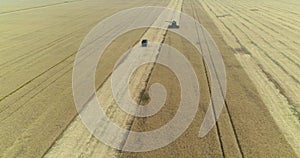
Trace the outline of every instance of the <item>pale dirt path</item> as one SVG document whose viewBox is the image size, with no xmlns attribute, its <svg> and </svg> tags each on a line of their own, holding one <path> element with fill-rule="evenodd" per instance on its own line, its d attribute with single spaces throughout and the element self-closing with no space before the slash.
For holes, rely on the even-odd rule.
<svg viewBox="0 0 300 158">
<path fill-rule="evenodd" d="M 84 127 L 82 122 L 78 116 L 76 118 L 62 135 L 60 139 L 56 141 L 54 145 L 45 156 L 46 157 L 85 157 L 98 157 L 115 156 L 119 154 L 118 151 L 106 145 L 99 141 Z M 106 111 L 108 116 L 115 122 L 126 128 L 130 128 L 131 124 L 130 123 L 133 117 L 124 112 L 119 109 L 115 102 L 111 92 L 111 77 L 109 77 L 97 92 L 98 99 L 101 100 L 102 105 L 104 105 L 102 108 Z M 153 64 L 148 64 L 142 67 L 131 76 L 130 87 L 133 99 L 137 101 L 139 100 L 141 90 L 146 86 L 146 82 L 153 66 Z M 152 42 L 156 42 L 160 43 L 163 42 L 166 30 L 149 29 L 143 36 L 141 39 L 149 39 L 149 46 Z M 171 0 L 167 7 L 181 11 L 182 0 Z M 160 16 L 156 22 L 161 22 L 167 20 L 173 20 L 179 21 L 179 17 L 175 17 L 172 15 L 168 15 L 168 17 L 164 17 Z M 158 52 L 159 48 L 154 48 L 157 52 L 153 52 L 149 58 L 155 58 Z M 158 25 L 165 27 L 170 24 L 166 22 Z M 125 134 L 124 139 L 125 143 L 127 138 Z M 78 139 L 73 139 L 79 136 L 81 137 Z M 135 61 L 125 61 L 128 62 L 137 62 Z M 139 46 L 140 42 L 137 43 Z"/>
<path fill-rule="evenodd" d="M 299 40 L 300 36 L 299 31 L 300 26 L 299 19 L 299 1 L 294 1 L 290 3 L 286 1 L 268 1 L 270 0 L 250 2 L 246 1 L 233 2 L 229 0 L 227 1 L 206 1 L 202 3 L 204 7 L 221 31 L 226 42 L 236 51 L 236 57 L 244 68 L 251 79 L 255 84 L 261 97 L 272 115 L 275 121 L 284 134 L 289 143 L 291 144 L 300 157 L 300 119 L 299 107 L 300 81 L 299 52 Z"/>
</svg>

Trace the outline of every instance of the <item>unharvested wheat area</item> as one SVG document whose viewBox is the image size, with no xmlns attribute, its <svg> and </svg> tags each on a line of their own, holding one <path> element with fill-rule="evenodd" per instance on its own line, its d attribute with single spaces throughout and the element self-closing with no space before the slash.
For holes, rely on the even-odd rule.
<svg viewBox="0 0 300 158">
<path fill-rule="evenodd" d="M 30 0 L 1 0 L 0 5 L 0 141 L 0 157 L 8 158 L 13 157 L 158 157 L 300 157 L 300 1 L 294 0 L 283 1 L 261 0 L 246 1 L 220 0 L 134 0 L 130 1 L 114 0 L 46 0 L 42 1 Z M 137 131 L 150 131 L 160 128 L 174 117 L 180 103 L 180 84 L 174 73 L 168 68 L 159 64 L 147 64 L 140 67 L 131 75 L 129 88 L 133 100 L 147 104 L 151 99 L 148 93 L 151 84 L 158 82 L 164 85 L 169 94 L 163 108 L 154 116 L 142 118 L 132 116 L 120 109 L 114 100 L 111 89 L 111 75 L 115 63 L 123 53 L 147 37 L 150 43 L 154 41 L 170 45 L 180 51 L 190 62 L 195 71 L 201 90 L 199 106 L 195 118 L 186 131 L 175 141 L 164 147 L 149 152 L 128 152 L 115 149 L 101 142 L 89 132 L 79 117 L 74 104 L 72 89 L 72 73 L 75 57 L 82 41 L 95 25 L 121 10 L 144 6 L 154 6 L 167 7 L 192 17 L 207 29 L 220 50 L 225 64 L 227 84 L 227 93 L 224 107 L 216 125 L 203 139 L 198 137 L 199 128 L 207 110 L 210 99 L 211 83 L 210 76 L 203 58 L 189 41 L 179 35 L 166 30 L 146 28 L 130 31 L 118 37 L 105 50 L 103 56 L 97 65 L 95 86 L 98 100 L 103 100 L 103 108 L 109 118 L 120 127 Z M 207 46 L 211 44 L 204 39 L 200 42 Z M 139 16 L 148 16 L 142 11 Z M 124 136 L 125 145 L 128 137 Z"/>
</svg>

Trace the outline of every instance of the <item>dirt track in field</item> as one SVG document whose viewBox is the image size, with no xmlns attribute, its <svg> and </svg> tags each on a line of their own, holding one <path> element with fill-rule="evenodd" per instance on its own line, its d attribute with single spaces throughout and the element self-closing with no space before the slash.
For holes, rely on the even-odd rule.
<svg viewBox="0 0 300 158">
<path fill-rule="evenodd" d="M 158 157 L 296 157 L 297 151 L 300 144 L 298 140 L 299 122 L 296 118 L 298 107 L 298 70 L 297 63 L 298 57 L 295 51 L 300 49 L 297 44 L 298 35 L 296 31 L 299 27 L 297 20 L 293 21 L 298 16 L 296 8 L 284 4 L 282 11 L 273 6 L 279 6 L 281 2 L 271 3 L 267 1 L 258 7 L 252 3 L 244 2 L 234 3 L 230 1 L 184 1 L 167 2 L 131 1 L 131 3 L 99 1 L 71 1 L 67 3 L 60 1 L 55 1 L 51 3 L 39 2 L 29 3 L 22 7 L 16 4 L 6 2 L 6 8 L 0 11 L 0 23 L 5 23 L 0 28 L 1 35 L 0 82 L 1 86 L 0 97 L 0 157 Z M 98 99 L 107 101 L 104 107 L 107 114 L 114 122 L 123 127 L 136 131 L 148 131 L 161 127 L 173 117 L 178 107 L 180 95 L 180 87 L 175 75 L 167 68 L 158 64 L 149 64 L 139 68 L 132 79 L 135 83 L 130 87 L 135 100 L 140 101 L 140 92 L 148 89 L 151 83 L 158 82 L 162 83 L 168 92 L 168 97 L 164 107 L 156 115 L 146 118 L 135 118 L 127 114 L 118 108 L 111 97 L 109 78 L 115 62 L 125 51 L 133 46 L 145 37 L 174 46 L 189 59 L 196 72 L 201 90 L 200 103 L 197 115 L 188 129 L 174 142 L 167 146 L 157 150 L 141 153 L 135 153 L 119 151 L 105 145 L 99 141 L 85 128 L 77 114 L 72 100 L 71 77 L 74 58 L 80 43 L 89 30 L 102 19 L 122 9 L 136 6 L 151 5 L 168 6 L 172 8 L 176 8 L 198 20 L 212 35 L 222 53 L 226 67 L 228 86 L 226 102 L 221 115 L 215 127 L 203 138 L 198 137 L 199 128 L 209 103 L 210 81 L 207 68 L 201 56 L 197 53 L 195 48 L 184 39 L 173 33 L 169 32 L 165 35 L 163 30 L 137 30 L 126 33 L 113 42 L 107 49 L 97 69 L 96 80 L 97 93 Z M 262 11 L 264 16 L 275 19 L 266 21 L 254 19 L 257 11 Z M 287 30 L 278 31 L 269 24 L 275 22 L 279 28 Z M 269 40 L 279 39 L 283 39 L 276 41 L 278 45 L 273 46 Z M 249 14 L 244 12 L 245 8 L 250 8 Z M 238 18 L 238 22 L 228 17 Z M 294 114 L 290 110 L 291 106 L 295 110 Z M 249 27 L 258 28 L 250 31 Z"/>
</svg>

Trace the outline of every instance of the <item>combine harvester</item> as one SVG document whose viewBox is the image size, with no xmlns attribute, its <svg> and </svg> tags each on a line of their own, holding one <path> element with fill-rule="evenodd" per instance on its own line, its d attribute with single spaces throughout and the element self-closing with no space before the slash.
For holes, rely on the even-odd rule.
<svg viewBox="0 0 300 158">
<path fill-rule="evenodd" d="M 179 26 L 175 20 L 171 21 L 165 21 L 170 23 L 170 25 L 168 25 L 168 28 L 172 29 L 176 29 L 177 28 L 178 30 Z"/>
</svg>

